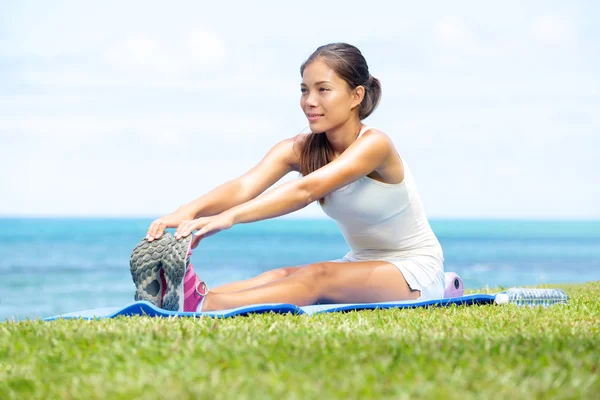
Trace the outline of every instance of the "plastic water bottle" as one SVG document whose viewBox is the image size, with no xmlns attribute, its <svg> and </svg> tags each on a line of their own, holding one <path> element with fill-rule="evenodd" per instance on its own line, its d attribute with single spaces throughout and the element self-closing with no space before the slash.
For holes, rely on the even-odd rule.
<svg viewBox="0 0 600 400">
<path fill-rule="evenodd" d="M 506 304 L 510 303 L 519 306 L 524 306 L 533 307 L 538 306 L 547 307 L 558 303 L 566 304 L 568 297 L 563 290 L 557 289 L 541 289 L 519 288 L 511 288 L 505 292 L 497 294 L 495 302 L 498 304 Z"/>
</svg>

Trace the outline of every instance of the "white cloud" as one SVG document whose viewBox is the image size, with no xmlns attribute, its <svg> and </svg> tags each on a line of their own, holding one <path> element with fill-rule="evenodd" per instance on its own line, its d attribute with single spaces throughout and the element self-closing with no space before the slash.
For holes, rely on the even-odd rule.
<svg viewBox="0 0 600 400">
<path fill-rule="evenodd" d="M 193 72 L 206 67 L 215 67 L 221 65 L 227 52 L 224 40 L 215 33 L 206 31 L 193 31 L 167 43 L 142 35 L 133 36 L 119 41 L 108 47 L 104 54 L 104 60 L 108 65 L 137 72 L 139 71 L 157 73 L 175 77 Z"/>
<path fill-rule="evenodd" d="M 215 33 L 206 31 L 196 31 L 190 33 L 186 41 L 185 49 L 190 61 L 197 65 L 219 65 L 223 63 L 227 54 L 227 50 L 224 40 Z"/>
<path fill-rule="evenodd" d="M 483 71 L 501 69 L 511 70 L 517 68 L 522 70 L 536 64 L 544 65 L 544 69 L 553 68 L 557 65 L 576 60 L 577 33 L 575 27 L 566 17 L 550 16 L 530 16 L 517 22 L 488 24 L 479 19 L 469 19 L 446 16 L 437 20 L 432 26 L 436 45 L 433 49 L 436 60 L 447 66 L 463 68 L 473 65 Z"/>
<path fill-rule="evenodd" d="M 534 22 L 532 23 L 531 30 L 534 38 L 546 45 L 559 46 L 563 47 L 572 44 L 576 37 L 575 28 L 564 18 L 556 16 L 540 16 L 535 18 Z"/>
<path fill-rule="evenodd" d="M 15 94 L 0 94 L 0 121 L 3 115 L 13 115 L 15 114 L 13 110 L 18 109 L 30 111 L 32 108 L 45 109 L 52 107 L 64 107 L 73 104 L 79 100 L 81 96 L 70 94 L 72 95 L 58 94 L 54 93 L 50 94 L 24 94 L 19 93 Z"/>
<path fill-rule="evenodd" d="M 107 64 L 123 68 L 135 70 L 148 70 L 153 72 L 166 73 L 175 73 L 180 72 L 175 70 L 177 66 L 169 56 L 160 48 L 160 44 L 156 41 L 148 38 L 140 36 L 141 37 L 133 37 L 123 40 L 106 50 L 104 55 L 104 59 Z"/>
<path fill-rule="evenodd" d="M 475 38 L 464 22 L 459 18 L 446 16 L 437 21 L 434 25 L 434 32 L 438 40 L 446 46 L 461 50 L 467 50 L 473 48 L 475 45 Z"/>
<path fill-rule="evenodd" d="M 72 138 L 82 138 L 117 136 L 121 135 L 125 132 L 131 136 L 157 137 L 160 141 L 165 141 L 163 137 L 169 133 L 175 133 L 188 136 L 198 132 L 209 132 L 213 134 L 224 133 L 233 133 L 242 134 L 251 133 L 259 136 L 276 130 L 272 121 L 253 118 L 230 118 L 226 114 L 216 115 L 201 115 L 186 115 L 178 114 L 168 116 L 146 115 L 126 117 L 78 116 L 55 118 L 30 116 L 26 118 L 4 117 L 0 116 L 0 136 L 12 136 L 16 132 L 33 136 L 45 136 Z"/>
</svg>

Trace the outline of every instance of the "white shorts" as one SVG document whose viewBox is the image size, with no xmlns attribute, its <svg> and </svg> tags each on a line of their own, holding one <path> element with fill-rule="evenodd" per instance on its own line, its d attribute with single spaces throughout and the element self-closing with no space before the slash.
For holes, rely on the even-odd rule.
<svg viewBox="0 0 600 400">
<path fill-rule="evenodd" d="M 443 263 L 437 257 L 427 256 L 416 256 L 408 258 L 385 258 L 368 260 L 358 259 L 348 254 L 344 258 L 330 261 L 333 262 L 349 262 L 372 261 L 383 261 L 391 263 L 397 267 L 404 277 L 407 283 L 412 290 L 419 290 L 422 294 L 417 300 L 422 301 L 444 299 L 445 283 L 445 277 Z"/>
</svg>

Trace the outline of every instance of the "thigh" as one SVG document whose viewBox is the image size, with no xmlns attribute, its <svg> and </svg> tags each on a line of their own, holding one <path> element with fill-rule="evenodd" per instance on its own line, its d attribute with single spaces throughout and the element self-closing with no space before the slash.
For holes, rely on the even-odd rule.
<svg viewBox="0 0 600 400">
<path fill-rule="evenodd" d="M 319 270 L 316 279 L 320 288 L 322 302 L 347 303 L 363 303 L 409 300 L 414 300 L 420 297 L 421 292 L 410 288 L 402 273 L 395 265 L 384 261 L 366 261 L 362 262 L 328 262 L 311 265 L 305 267 Z"/>
<path fill-rule="evenodd" d="M 284 267 L 278 268 L 264 272 L 254 278 L 255 279 L 260 279 L 264 280 L 268 282 L 280 279 L 285 278 L 293 274 L 304 266 L 290 266 L 288 267 Z"/>
</svg>

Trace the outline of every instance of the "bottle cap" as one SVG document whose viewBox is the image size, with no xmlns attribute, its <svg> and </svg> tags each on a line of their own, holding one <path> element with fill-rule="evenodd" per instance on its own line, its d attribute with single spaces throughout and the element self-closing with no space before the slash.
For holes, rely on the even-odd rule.
<svg viewBox="0 0 600 400">
<path fill-rule="evenodd" d="M 504 305 L 509 303 L 509 298 L 508 294 L 504 293 L 500 293 L 495 296 L 495 303 L 499 305 Z"/>
</svg>

